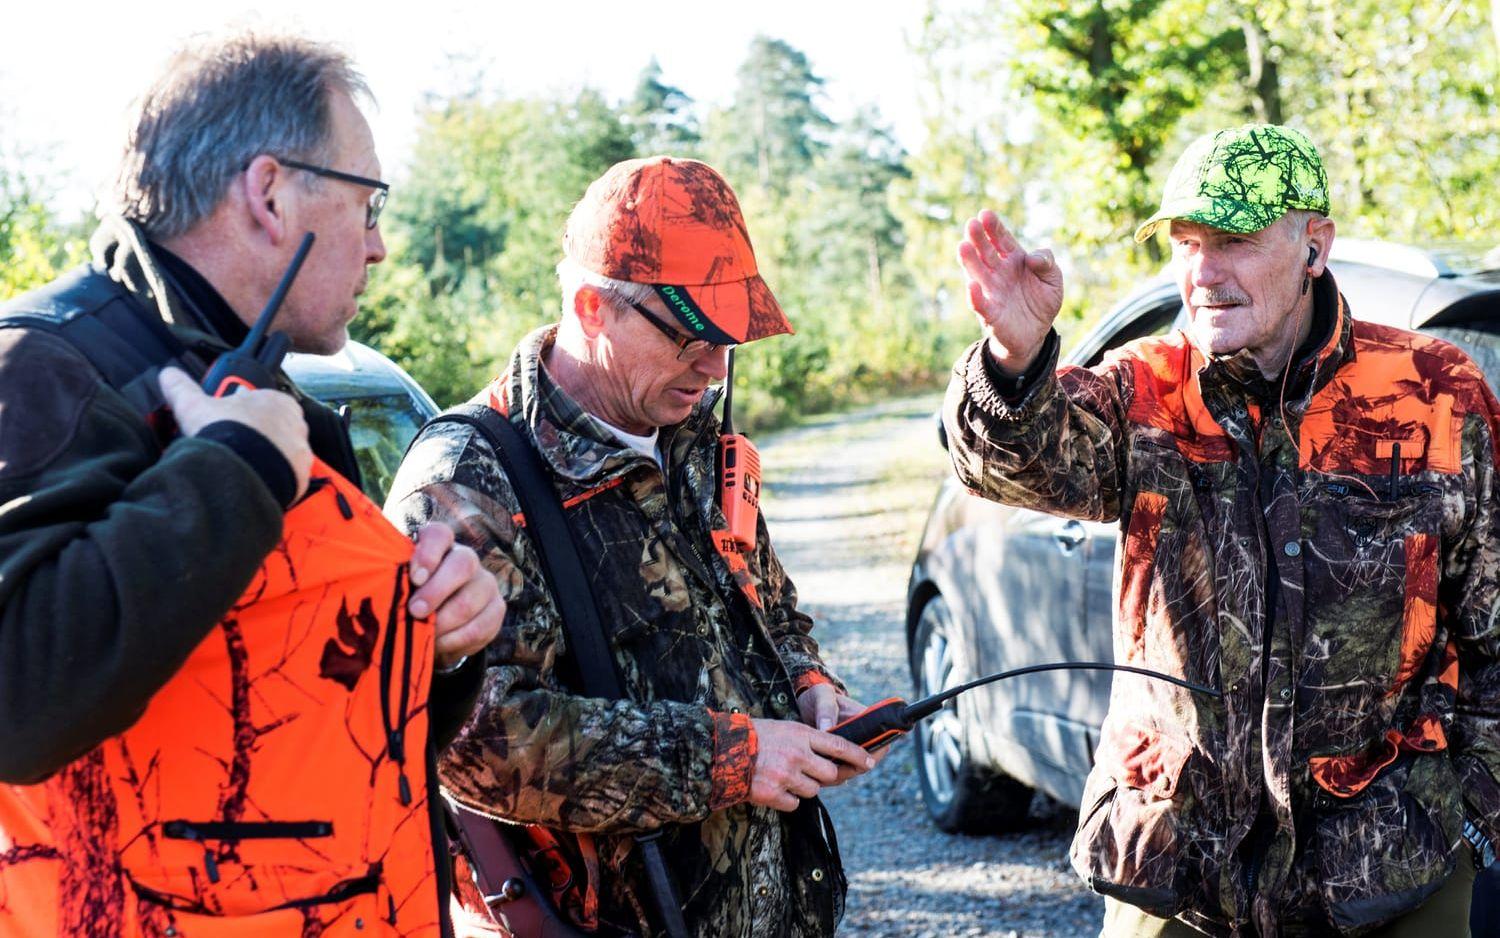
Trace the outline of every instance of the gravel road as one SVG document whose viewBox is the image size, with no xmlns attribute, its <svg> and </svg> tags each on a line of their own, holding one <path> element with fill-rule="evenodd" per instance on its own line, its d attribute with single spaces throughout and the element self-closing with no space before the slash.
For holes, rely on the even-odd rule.
<svg viewBox="0 0 1500 938">
<path fill-rule="evenodd" d="M 859 700 L 911 695 L 903 626 L 906 584 L 922 524 L 947 466 L 932 418 L 941 398 L 932 396 L 890 402 L 769 436 L 759 443 L 765 474 L 763 506 L 775 546 L 797 586 L 802 607 L 814 616 L 825 657 Z M 1077 814 L 1037 798 L 1031 827 L 1022 833 L 991 837 L 946 836 L 930 823 L 922 804 L 909 740 L 902 740 L 875 773 L 828 793 L 825 800 L 834 818 L 850 884 L 849 902 L 841 934 L 879 936 L 1011 936 L 1015 938 L 1092 938 L 1098 931 L 1103 902 L 1081 885 L 1065 859 Z"/>
</svg>

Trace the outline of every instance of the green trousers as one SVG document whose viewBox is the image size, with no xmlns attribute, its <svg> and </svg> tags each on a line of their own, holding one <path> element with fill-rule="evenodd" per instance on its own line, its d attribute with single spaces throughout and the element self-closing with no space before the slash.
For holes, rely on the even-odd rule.
<svg viewBox="0 0 1500 938">
<path fill-rule="evenodd" d="M 1403 917 L 1368 934 L 1370 938 L 1468 938 L 1470 907 L 1476 873 L 1471 850 L 1464 846 L 1453 874 L 1445 885 L 1424 904 Z M 1176 919 L 1164 919 L 1149 915 L 1133 906 L 1106 897 L 1104 921 L 1099 938 L 1203 938 L 1202 932 Z M 1327 929 L 1306 934 L 1330 934 Z"/>
</svg>

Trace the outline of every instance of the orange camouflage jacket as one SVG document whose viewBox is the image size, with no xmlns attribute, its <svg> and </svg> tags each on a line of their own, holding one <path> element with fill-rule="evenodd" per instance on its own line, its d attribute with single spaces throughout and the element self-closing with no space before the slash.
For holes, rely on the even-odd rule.
<svg viewBox="0 0 1500 938">
<path fill-rule="evenodd" d="M 1116 659 L 1221 688 L 1222 700 L 1197 696 L 1162 682 L 1117 674 L 1073 849 L 1073 865 L 1094 889 L 1163 916 L 1177 916 L 1212 934 L 1277 934 L 1287 923 L 1357 935 L 1398 917 L 1432 895 L 1453 871 L 1467 819 L 1493 841 L 1500 832 L 1500 533 L 1495 471 L 1500 449 L 1500 405 L 1466 355 L 1444 341 L 1352 319 L 1329 274 L 1317 284 L 1315 337 L 1283 380 L 1269 383 L 1235 359 L 1207 361 L 1182 333 L 1128 343 L 1095 368 L 1063 367 L 1012 400 L 998 393 L 978 343 L 957 365 L 944 411 L 959 480 L 986 498 L 1078 518 L 1121 522 L 1114 643 Z"/>
</svg>

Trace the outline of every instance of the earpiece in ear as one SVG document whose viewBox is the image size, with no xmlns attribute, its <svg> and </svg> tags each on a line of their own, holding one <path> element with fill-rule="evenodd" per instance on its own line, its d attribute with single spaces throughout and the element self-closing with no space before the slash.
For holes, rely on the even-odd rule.
<svg viewBox="0 0 1500 938">
<path fill-rule="evenodd" d="M 1310 268 L 1315 263 L 1318 255 L 1318 248 L 1314 245 L 1310 245 L 1309 250 L 1307 264 Z"/>
</svg>

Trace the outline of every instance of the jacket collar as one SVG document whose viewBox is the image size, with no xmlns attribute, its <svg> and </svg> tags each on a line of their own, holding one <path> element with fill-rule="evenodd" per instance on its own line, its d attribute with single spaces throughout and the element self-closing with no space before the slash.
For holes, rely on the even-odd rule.
<svg viewBox="0 0 1500 938">
<path fill-rule="evenodd" d="M 178 335 L 189 347 L 208 345 L 220 350 L 226 344 L 172 286 L 171 281 L 154 255 L 143 231 L 136 224 L 118 216 L 105 216 L 89 241 L 95 265 L 130 293 L 145 310 L 154 310 Z"/>
<path fill-rule="evenodd" d="M 217 356 L 230 347 L 230 342 L 218 334 L 212 323 L 179 289 L 176 280 L 166 272 L 139 226 L 119 216 L 105 216 L 89 241 L 95 267 L 102 271 L 130 294 L 145 313 L 156 312 L 187 350 L 187 357 L 196 361 L 184 361 L 190 372 L 202 374 Z M 286 374 L 283 366 L 277 376 L 278 389 L 290 394 L 305 406 L 314 403 Z M 203 287 L 213 291 L 212 285 L 199 275 Z"/>
<path fill-rule="evenodd" d="M 1263 404 L 1283 403 L 1288 412 L 1302 414 L 1311 400 L 1343 366 L 1354 359 L 1352 320 L 1346 301 L 1338 290 L 1332 272 L 1326 271 L 1314 283 L 1314 332 L 1308 343 L 1297 350 L 1288 371 L 1273 379 L 1266 379 L 1245 352 L 1224 358 L 1208 359 L 1194 345 L 1193 359 L 1197 369 L 1196 378 L 1205 401 L 1247 396 Z"/>
<path fill-rule="evenodd" d="M 600 485 L 642 464 L 655 462 L 623 443 L 610 430 L 589 414 L 553 380 L 542 361 L 556 339 L 556 323 L 537 329 L 523 338 L 513 353 L 505 372 L 492 383 L 487 393 L 488 403 L 510 416 L 522 418 L 544 460 L 557 475 L 585 488 Z M 669 465 L 680 458 L 680 448 L 711 425 L 719 391 L 712 387 L 683 423 L 662 428 L 661 445 L 670 455 Z"/>
</svg>

